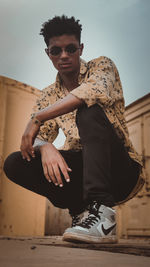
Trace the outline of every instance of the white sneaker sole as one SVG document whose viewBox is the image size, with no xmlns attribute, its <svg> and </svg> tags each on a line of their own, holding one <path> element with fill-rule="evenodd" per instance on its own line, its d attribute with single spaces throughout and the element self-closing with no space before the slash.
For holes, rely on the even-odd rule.
<svg viewBox="0 0 150 267">
<path fill-rule="evenodd" d="M 89 243 L 102 243 L 100 244 L 107 243 L 117 243 L 118 241 L 116 236 L 110 236 L 102 237 L 90 236 L 77 233 L 64 233 L 62 239 L 64 241 L 72 242 L 75 241 L 77 242 L 78 241 Z"/>
</svg>

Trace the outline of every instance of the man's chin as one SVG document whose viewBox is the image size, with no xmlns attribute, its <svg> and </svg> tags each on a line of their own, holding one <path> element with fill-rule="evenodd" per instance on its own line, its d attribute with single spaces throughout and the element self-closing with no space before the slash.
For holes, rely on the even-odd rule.
<svg viewBox="0 0 150 267">
<path fill-rule="evenodd" d="M 67 69 L 63 69 L 59 70 L 59 73 L 63 75 L 63 74 L 67 75 L 68 74 L 74 73 L 74 71 L 70 68 L 65 68 Z"/>
</svg>

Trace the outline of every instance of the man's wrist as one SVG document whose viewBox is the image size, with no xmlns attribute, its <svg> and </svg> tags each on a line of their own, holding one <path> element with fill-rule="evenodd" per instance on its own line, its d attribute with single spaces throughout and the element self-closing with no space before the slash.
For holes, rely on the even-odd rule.
<svg viewBox="0 0 150 267">
<path fill-rule="evenodd" d="M 40 118 L 38 118 L 36 113 L 34 113 L 31 115 L 31 119 L 33 123 L 39 126 L 43 125 L 43 122 L 38 119 Z"/>
</svg>

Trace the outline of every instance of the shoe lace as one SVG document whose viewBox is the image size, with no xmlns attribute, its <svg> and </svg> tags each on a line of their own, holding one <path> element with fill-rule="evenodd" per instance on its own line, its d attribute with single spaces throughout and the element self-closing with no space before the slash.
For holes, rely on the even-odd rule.
<svg viewBox="0 0 150 267">
<path fill-rule="evenodd" d="M 80 216 L 78 215 L 72 215 L 72 227 L 75 227 L 80 221 Z"/>
<path fill-rule="evenodd" d="M 78 225 L 84 228 L 88 228 L 88 229 L 92 226 L 97 222 L 98 222 L 99 218 L 93 215 L 94 214 L 89 214 L 87 218 L 86 218 L 79 224 Z"/>
<path fill-rule="evenodd" d="M 89 207 L 89 213 L 87 217 L 80 222 L 82 223 L 77 224 L 80 226 L 84 228 L 90 229 L 90 227 L 92 227 L 97 221 L 98 223 L 98 219 L 99 221 L 101 217 L 100 218 L 100 213 L 103 213 L 99 211 L 98 213 L 98 209 L 93 205 L 92 207 Z"/>
</svg>

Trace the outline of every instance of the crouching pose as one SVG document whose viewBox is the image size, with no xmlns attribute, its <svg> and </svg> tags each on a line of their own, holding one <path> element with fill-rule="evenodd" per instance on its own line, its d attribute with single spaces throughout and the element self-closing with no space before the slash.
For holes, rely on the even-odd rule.
<svg viewBox="0 0 150 267">
<path fill-rule="evenodd" d="M 22 137 L 20 150 L 9 155 L 5 161 L 4 170 L 8 178 L 14 182 L 30 190 L 46 197 L 52 202 L 54 206 L 64 209 L 68 209 L 69 213 L 72 217 L 72 226 L 66 230 L 63 236 L 63 240 L 70 241 L 78 241 L 102 243 L 113 242 L 117 242 L 115 211 L 113 207 L 130 199 L 140 190 L 144 183 L 144 179 L 142 175 L 142 164 L 141 159 L 134 149 L 131 142 L 130 142 L 124 114 L 125 109 L 122 88 L 117 68 L 111 59 L 101 56 L 86 63 L 80 57 L 83 51 L 83 45 L 80 39 L 82 27 L 74 17 L 69 18 L 65 16 L 59 17 L 57 16 L 43 24 L 40 34 L 43 35 L 47 48 L 44 50 L 58 72 L 55 83 L 47 87 L 41 92 L 41 96 L 37 101 L 36 105 Z M 58 149 L 52 144 L 58 134 L 60 127 L 66 136 L 64 146 Z"/>
</svg>

